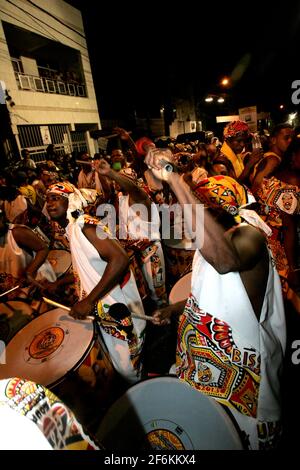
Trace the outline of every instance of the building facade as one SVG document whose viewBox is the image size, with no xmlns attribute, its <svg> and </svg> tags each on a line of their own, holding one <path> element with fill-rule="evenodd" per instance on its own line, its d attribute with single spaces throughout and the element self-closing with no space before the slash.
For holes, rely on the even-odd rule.
<svg viewBox="0 0 300 470">
<path fill-rule="evenodd" d="M 23 148 L 28 148 L 33 159 L 40 161 L 45 159 L 45 150 L 49 144 L 53 144 L 56 151 L 69 153 L 75 150 L 86 150 L 93 155 L 97 150 L 95 142 L 89 135 L 89 131 L 101 128 L 83 23 L 80 11 L 62 0 L 0 0 L 0 75 L 1 127 L 6 130 L 1 135 L 1 153 L 10 163 L 17 159 Z"/>
</svg>

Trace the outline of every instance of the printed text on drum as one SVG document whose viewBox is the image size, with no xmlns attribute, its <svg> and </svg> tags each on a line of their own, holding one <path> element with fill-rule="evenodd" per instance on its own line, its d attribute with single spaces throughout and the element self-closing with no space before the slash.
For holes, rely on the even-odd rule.
<svg viewBox="0 0 300 470">
<path fill-rule="evenodd" d="M 176 454 L 152 454 L 146 455 L 142 457 L 133 457 L 119 456 L 115 454 L 111 454 L 111 456 L 106 456 L 104 459 L 104 464 L 113 465 L 125 464 L 130 466 L 133 468 L 138 464 L 151 464 L 155 465 L 160 464 L 166 465 L 175 464 L 179 465 L 186 464 L 196 464 L 195 454 L 188 454 L 184 455 L 181 453 Z"/>
</svg>

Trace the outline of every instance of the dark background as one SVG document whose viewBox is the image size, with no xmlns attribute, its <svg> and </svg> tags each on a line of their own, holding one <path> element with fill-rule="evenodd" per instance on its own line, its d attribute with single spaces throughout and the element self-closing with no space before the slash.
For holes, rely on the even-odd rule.
<svg viewBox="0 0 300 470">
<path fill-rule="evenodd" d="M 199 107 L 208 106 L 203 101 L 206 94 L 222 92 L 219 84 L 222 77 L 240 71 L 233 87 L 228 90 L 229 102 L 228 112 L 237 111 L 238 107 L 257 105 L 259 111 L 272 111 L 280 121 L 279 104 L 285 104 L 284 112 L 297 110 L 291 101 L 291 83 L 299 78 L 298 51 L 300 40 L 300 2 L 243 1 L 235 2 L 181 2 L 177 5 L 174 1 L 156 0 L 145 2 L 97 2 L 93 0 L 69 0 L 70 4 L 81 10 L 83 18 L 101 118 L 122 118 L 135 113 L 141 114 L 150 113 L 154 118 L 159 112 L 160 105 L 171 104 L 174 96 L 185 97 L 192 92 Z"/>
</svg>

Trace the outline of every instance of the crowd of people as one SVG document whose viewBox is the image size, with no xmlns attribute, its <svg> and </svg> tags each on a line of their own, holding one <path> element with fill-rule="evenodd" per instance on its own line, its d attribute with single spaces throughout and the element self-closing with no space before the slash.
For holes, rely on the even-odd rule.
<svg viewBox="0 0 300 470">
<path fill-rule="evenodd" d="M 299 190 L 300 182 L 300 137 L 292 126 L 286 123 L 275 126 L 270 134 L 261 136 L 261 148 L 252 148 L 253 137 L 247 124 L 241 121 L 233 121 L 225 126 L 222 141 L 177 143 L 175 139 L 155 143 L 145 136 L 134 142 L 127 130 L 116 128 L 123 146 L 91 156 L 85 151 L 75 156 L 59 157 L 52 146 L 46 162 L 36 165 L 25 148 L 21 163 L 16 169 L 0 172 L 0 293 L 7 302 L 20 297 L 20 290 L 31 302 L 46 294 L 70 307 L 70 316 L 80 320 L 93 315 L 115 371 L 129 387 L 150 375 L 145 349 L 151 349 L 151 330 L 157 337 L 171 325 L 177 335 L 177 345 L 169 344 L 169 357 L 174 360 L 177 377 L 198 391 L 211 397 L 230 411 L 243 435 L 245 448 L 258 449 L 277 447 L 281 437 L 281 380 L 286 344 L 286 324 L 288 304 L 300 312 Z M 64 275 L 57 277 L 47 257 L 49 250 L 68 250 L 73 264 Z M 178 303 L 170 304 L 168 300 L 170 292 L 181 278 L 192 272 L 190 289 Z M 151 328 L 146 322 L 145 314 L 151 317 Z"/>
</svg>

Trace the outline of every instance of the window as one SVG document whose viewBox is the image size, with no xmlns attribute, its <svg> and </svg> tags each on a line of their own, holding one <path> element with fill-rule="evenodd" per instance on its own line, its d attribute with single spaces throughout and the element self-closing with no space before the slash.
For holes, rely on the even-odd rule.
<svg viewBox="0 0 300 470">
<path fill-rule="evenodd" d="M 31 85 L 30 78 L 29 76 L 19 74 L 19 79 L 21 88 L 24 89 L 31 89 Z"/>
<path fill-rule="evenodd" d="M 44 92 L 44 87 L 42 79 L 37 77 L 33 77 L 34 84 L 36 91 Z"/>
<path fill-rule="evenodd" d="M 46 83 L 47 91 L 50 93 L 56 93 L 55 82 L 52 80 L 50 80 L 46 79 Z"/>
<path fill-rule="evenodd" d="M 65 83 L 61 82 L 57 82 L 57 84 L 58 90 L 60 94 L 66 94 L 67 92 Z"/>
</svg>

